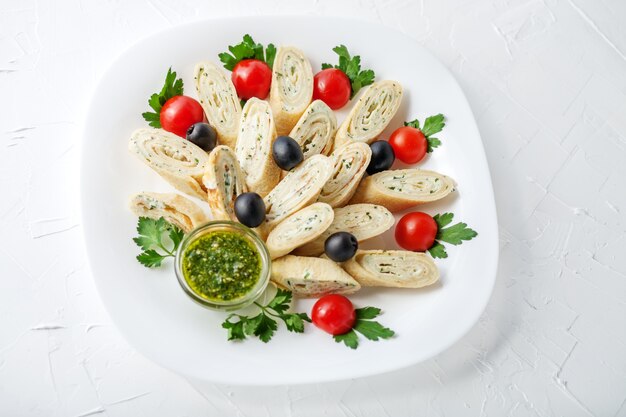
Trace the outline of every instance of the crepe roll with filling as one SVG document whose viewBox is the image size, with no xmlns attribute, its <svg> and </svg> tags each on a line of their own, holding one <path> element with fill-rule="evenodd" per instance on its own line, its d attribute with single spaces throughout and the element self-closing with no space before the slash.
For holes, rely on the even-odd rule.
<svg viewBox="0 0 626 417">
<path fill-rule="evenodd" d="M 397 212 L 421 204 L 439 200 L 445 197 L 454 190 L 454 183 L 451 178 L 433 171 L 414 169 L 403 169 L 399 170 L 389 170 L 380 172 L 364 179 L 360 184 L 349 204 L 365 203 L 379 204 L 385 206 L 392 212 Z"/>
<path fill-rule="evenodd" d="M 252 97 L 244 106 L 239 124 L 239 132 L 235 152 L 240 165 L 245 175 L 247 187 L 263 197 L 271 191 L 280 179 L 281 170 L 274 161 L 272 155 L 272 145 L 276 135 L 276 131 L 271 108 L 268 102 Z"/>
<path fill-rule="evenodd" d="M 272 259 L 286 255 L 294 249 L 313 240 L 323 233 L 330 225 L 334 218 L 334 211 L 328 204 L 318 202 L 304 208 L 292 214 L 277 225 L 269 234 L 267 238 L 266 243 Z"/>
<path fill-rule="evenodd" d="M 370 143 L 380 135 L 390 122 L 398 110 L 402 101 L 403 91 L 401 86 L 397 81 L 385 80 L 384 81 L 376 82 L 364 89 L 363 93 L 354 105 L 350 112 L 339 128 L 336 135 L 334 145 L 335 149 L 353 141 L 359 142 Z"/>
<path fill-rule="evenodd" d="M 337 128 L 337 122 L 335 114 L 330 107 L 320 100 L 314 100 L 307 108 L 300 118 L 298 122 L 289 134 L 300 146 L 305 159 L 313 155 L 318 154 L 329 155 L 332 149 Z"/>
<path fill-rule="evenodd" d="M 272 107 L 278 135 L 288 135 L 311 102 L 313 91 L 313 75 L 310 63 L 302 51 L 294 47 L 279 47 L 274 60 L 272 78 L 269 101 Z"/>
<path fill-rule="evenodd" d="M 391 212 L 384 207 L 379 205 L 369 204 L 356 204 L 334 209 L 334 219 L 330 226 L 317 238 L 310 242 L 296 249 L 293 254 L 308 256 L 318 256 L 324 252 L 324 244 L 327 238 L 334 233 L 342 231 L 353 234 L 360 243 L 366 240 L 379 235 L 390 229 L 393 225 L 395 220 Z"/>
<path fill-rule="evenodd" d="M 369 145 L 361 142 L 351 142 L 333 152 L 330 157 L 334 165 L 333 172 L 329 180 L 325 185 L 320 194 L 318 201 L 324 202 L 334 207 L 339 207 L 343 206 L 351 199 L 367 169 L 370 162 L 372 153 Z"/>
<path fill-rule="evenodd" d="M 184 193 L 204 200 L 208 196 L 202 182 L 202 177 L 209 160 L 209 155 L 199 147 L 191 142 L 165 130 L 152 128 L 141 128 L 133 132 L 129 141 L 129 151 L 155 171 L 170 184 L 178 190 Z"/>
<path fill-rule="evenodd" d="M 236 198 L 241 194 L 247 192 L 247 187 L 245 183 L 245 175 L 241 169 L 235 154 L 228 146 L 220 145 L 213 149 L 209 156 L 209 161 L 204 175 L 202 180 L 207 192 L 207 199 L 213 215 L 214 219 L 237 221 L 234 211 L 234 203 Z"/>
<path fill-rule="evenodd" d="M 439 271 L 432 258 L 428 254 L 409 251 L 397 250 L 358 250 L 353 258 L 341 264 L 348 273 L 363 286 L 409 288 L 419 288 L 431 285 L 439 280 Z"/>
<path fill-rule="evenodd" d="M 241 105 L 234 86 L 230 77 L 225 74 L 220 68 L 209 62 L 202 62 L 196 65 L 194 72 L 194 77 L 195 85 L 198 97 L 208 122 L 216 131 L 219 144 L 225 145 L 234 149 L 236 144 L 238 132 L 238 126 L 241 114 Z"/>
<path fill-rule="evenodd" d="M 132 212 L 139 217 L 147 217 L 155 219 L 163 218 L 168 222 L 178 227 L 186 233 L 199 226 L 205 223 L 209 220 L 205 213 L 197 204 L 179 194 L 169 193 L 141 192 L 132 196 L 129 205 Z"/>
<path fill-rule="evenodd" d="M 304 161 L 286 175 L 264 199 L 267 211 L 265 223 L 268 233 L 272 229 L 279 223 L 292 214 L 311 203 L 316 201 L 324 185 L 330 177 L 332 173 L 332 165 L 331 161 L 328 157 L 321 155 L 314 155 Z"/>
<path fill-rule="evenodd" d="M 331 260 L 313 257 L 305 257 L 289 255 L 277 259 L 272 262 L 271 280 L 278 286 L 291 291 L 295 297 L 311 297 L 316 298 L 328 294 L 349 294 L 360 290 L 360 284 L 337 264 Z"/>
</svg>

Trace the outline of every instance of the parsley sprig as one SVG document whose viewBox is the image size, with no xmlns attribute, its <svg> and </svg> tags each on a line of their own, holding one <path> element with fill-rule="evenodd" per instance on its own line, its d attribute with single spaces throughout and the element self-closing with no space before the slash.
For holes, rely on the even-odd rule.
<svg viewBox="0 0 626 417">
<path fill-rule="evenodd" d="M 226 52 L 221 53 L 218 55 L 225 68 L 232 71 L 239 62 L 245 59 L 257 59 L 263 61 L 272 69 L 276 53 L 276 49 L 274 45 L 270 43 L 265 50 L 262 44 L 256 43 L 250 35 L 247 34 L 243 36 L 243 41 L 239 44 L 228 46 L 230 53 Z"/>
<path fill-rule="evenodd" d="M 334 340 L 338 343 L 344 342 L 344 344 L 352 349 L 356 349 L 359 344 L 358 332 L 366 338 L 373 341 L 377 341 L 380 339 L 389 339 L 396 333 L 392 330 L 371 319 L 376 318 L 381 312 L 380 308 L 369 307 L 355 309 L 356 316 L 356 320 L 352 329 L 348 332 L 344 334 L 334 336 Z"/>
<path fill-rule="evenodd" d="M 446 258 L 448 255 L 442 241 L 453 245 L 459 245 L 463 243 L 463 241 L 469 241 L 478 235 L 478 233 L 472 229 L 468 227 L 466 223 L 460 222 L 448 227 L 447 226 L 452 222 L 454 215 L 453 213 L 445 213 L 441 214 L 438 214 L 433 217 L 438 226 L 438 232 L 437 232 L 434 245 L 427 251 L 435 258 Z"/>
<path fill-rule="evenodd" d="M 146 217 L 139 217 L 137 228 L 139 236 L 132 239 L 143 251 L 136 258 L 141 264 L 149 268 L 161 266 L 162 261 L 168 257 L 174 257 L 177 249 L 184 236 L 184 232 L 177 227 L 169 223 L 162 217 L 157 220 Z M 172 249 L 168 249 L 162 237 L 165 232 L 169 238 Z"/>
<path fill-rule="evenodd" d="M 418 119 L 409 122 L 405 122 L 403 125 L 413 127 L 422 131 L 422 132 L 426 138 L 428 144 L 427 148 L 427 152 L 430 153 L 436 148 L 441 145 L 441 141 L 437 138 L 431 136 L 441 131 L 445 125 L 444 118 L 445 120 L 444 114 L 436 114 L 438 115 L 431 116 L 425 119 L 424 124 L 422 128 L 420 128 L 420 123 Z"/>
<path fill-rule="evenodd" d="M 351 100 L 361 88 L 371 84 L 374 82 L 375 75 L 374 71 L 369 69 L 362 71 L 360 63 L 361 59 L 359 55 L 351 57 L 350 53 L 345 45 L 339 45 L 332 49 L 339 57 L 339 64 L 334 66 L 327 63 L 322 63 L 322 69 L 335 68 L 344 72 L 350 80 L 351 84 Z"/>
<path fill-rule="evenodd" d="M 279 319 L 283 321 L 289 331 L 297 333 L 304 333 L 304 322 L 312 322 L 306 313 L 288 313 L 292 299 L 292 293 L 286 290 L 278 289 L 273 299 L 266 305 L 262 305 L 256 302 L 253 303 L 261 310 L 258 315 L 251 317 L 235 314 L 230 314 L 222 324 L 222 327 L 228 330 L 228 340 L 244 340 L 248 336 L 257 336 L 262 341 L 266 343 L 272 338 L 278 326 L 275 319 Z M 236 317 L 237 321 L 233 321 Z"/>
<path fill-rule="evenodd" d="M 177 73 L 169 68 L 165 80 L 164 84 L 160 92 L 151 95 L 148 101 L 149 106 L 155 111 L 153 112 L 146 112 L 142 113 L 143 118 L 148 122 L 151 127 L 161 128 L 160 115 L 161 110 L 166 101 L 175 96 L 182 95 L 184 86 L 181 78 L 176 79 Z"/>
</svg>

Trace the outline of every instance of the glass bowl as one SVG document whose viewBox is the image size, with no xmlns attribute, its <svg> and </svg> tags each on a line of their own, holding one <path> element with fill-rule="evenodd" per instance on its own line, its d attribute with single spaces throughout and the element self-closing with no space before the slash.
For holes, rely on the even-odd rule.
<svg viewBox="0 0 626 417">
<path fill-rule="evenodd" d="M 215 310 L 230 311 L 243 308 L 253 303 L 265 290 L 269 282 L 271 267 L 271 259 L 265 244 L 253 230 L 239 223 L 228 221 L 212 221 L 196 228 L 185 235 L 176 253 L 175 262 L 175 271 L 179 284 L 187 295 L 194 301 L 204 307 Z M 259 278 L 252 288 L 243 295 L 239 297 L 229 300 L 217 300 L 205 297 L 197 292 L 190 286 L 185 277 L 183 271 L 183 262 L 185 250 L 194 242 L 198 239 L 207 234 L 216 231 L 226 231 L 236 233 L 243 237 L 250 242 L 259 255 L 261 260 L 261 269 Z"/>
</svg>

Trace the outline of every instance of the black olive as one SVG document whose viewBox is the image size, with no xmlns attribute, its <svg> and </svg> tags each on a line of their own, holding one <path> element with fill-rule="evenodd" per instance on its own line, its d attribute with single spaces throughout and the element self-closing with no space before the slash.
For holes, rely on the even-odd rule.
<svg viewBox="0 0 626 417">
<path fill-rule="evenodd" d="M 246 226 L 253 228 L 258 226 L 265 220 L 266 210 L 265 204 L 262 198 L 259 194 L 252 192 L 247 192 L 239 195 L 235 200 L 234 207 L 235 214 L 240 223 Z"/>
<path fill-rule="evenodd" d="M 391 145 L 387 141 L 379 140 L 370 144 L 370 146 L 372 153 L 371 159 L 366 172 L 370 175 L 389 169 L 395 161 L 395 154 Z"/>
<path fill-rule="evenodd" d="M 199 122 L 190 126 L 187 130 L 186 134 L 186 138 L 191 142 L 208 152 L 210 152 L 217 144 L 217 135 L 215 129 L 208 124 L 203 122 Z"/>
<path fill-rule="evenodd" d="M 277 165 L 282 169 L 288 171 L 295 167 L 303 161 L 304 157 L 300 145 L 292 138 L 288 136 L 278 136 L 275 140 L 272 147 L 272 155 Z"/>
<path fill-rule="evenodd" d="M 332 260 L 336 262 L 343 262 L 352 258 L 355 254 L 358 248 L 358 242 L 355 236 L 347 232 L 336 232 L 326 239 L 324 247 L 326 255 Z"/>
</svg>

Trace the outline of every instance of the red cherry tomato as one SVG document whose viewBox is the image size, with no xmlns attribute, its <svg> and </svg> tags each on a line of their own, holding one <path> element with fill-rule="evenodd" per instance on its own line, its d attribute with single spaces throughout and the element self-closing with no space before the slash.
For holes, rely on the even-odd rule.
<svg viewBox="0 0 626 417">
<path fill-rule="evenodd" d="M 268 65 L 264 62 L 256 59 L 244 59 L 234 66 L 232 73 L 231 78 L 239 97 L 246 100 L 255 97 L 261 99 L 265 99 L 269 93 L 272 77 L 272 71 Z"/>
<path fill-rule="evenodd" d="M 422 160 L 427 151 L 427 141 L 424 134 L 418 129 L 408 126 L 398 128 L 394 131 L 389 139 L 389 142 L 393 148 L 396 157 L 405 163 L 410 164 L 416 163 Z"/>
<path fill-rule="evenodd" d="M 165 102 L 161 109 L 160 116 L 160 122 L 163 129 L 182 137 L 186 137 L 186 130 L 193 124 L 204 121 L 204 113 L 200 104 L 192 98 L 185 96 L 174 96 Z"/>
<path fill-rule="evenodd" d="M 334 68 L 329 68 L 321 71 L 314 76 L 314 83 L 313 100 L 319 99 L 326 103 L 331 109 L 335 110 L 341 108 L 349 101 L 351 93 L 351 82 L 347 75 L 341 70 Z"/>
<path fill-rule="evenodd" d="M 333 335 L 337 335 L 346 333 L 352 329 L 356 318 L 355 310 L 350 300 L 344 296 L 336 294 L 332 294 L 321 297 L 314 305 L 311 314 L 313 323 L 319 328 Z"/>
<path fill-rule="evenodd" d="M 407 250 L 424 252 L 433 246 L 438 230 L 437 224 L 433 218 L 429 214 L 421 212 L 412 212 L 403 216 L 396 225 L 395 232 L 395 238 L 398 244 L 403 248 Z"/>
</svg>

